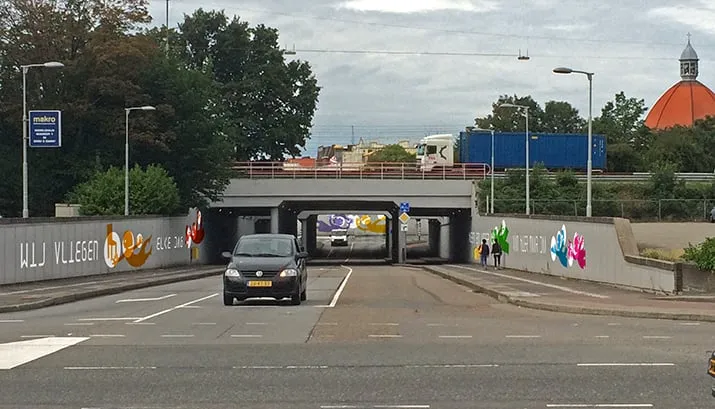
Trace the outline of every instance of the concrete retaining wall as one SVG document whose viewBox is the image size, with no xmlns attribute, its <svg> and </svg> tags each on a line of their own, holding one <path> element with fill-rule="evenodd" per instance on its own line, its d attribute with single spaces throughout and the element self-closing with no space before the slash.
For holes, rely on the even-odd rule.
<svg viewBox="0 0 715 409">
<path fill-rule="evenodd" d="M 652 261 L 634 261 L 639 258 L 629 220 L 616 218 L 597 218 L 503 215 L 473 217 L 470 240 L 473 250 L 483 238 L 491 241 L 491 234 L 495 227 L 505 226 L 509 233 L 503 236 L 510 248 L 509 254 L 502 257 L 506 267 L 532 272 L 664 292 L 674 292 L 676 288 L 676 275 L 674 269 L 664 269 L 662 265 L 655 266 Z M 472 256 L 474 264 L 480 261 Z"/>
<path fill-rule="evenodd" d="M 0 219 L 0 284 L 8 284 L 94 275 L 145 269 L 160 268 L 190 263 L 191 254 L 185 239 L 187 225 L 196 221 L 196 213 L 191 217 L 160 218 L 156 217 L 80 218 L 44 219 Z"/>
</svg>

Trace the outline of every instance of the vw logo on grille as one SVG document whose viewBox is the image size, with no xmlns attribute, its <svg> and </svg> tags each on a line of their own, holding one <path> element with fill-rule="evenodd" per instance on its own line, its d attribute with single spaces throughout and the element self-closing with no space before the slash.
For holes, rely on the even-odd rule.
<svg viewBox="0 0 715 409">
<path fill-rule="evenodd" d="M 263 271 L 257 271 L 256 274 L 257 277 L 262 277 L 263 275 Z"/>
</svg>

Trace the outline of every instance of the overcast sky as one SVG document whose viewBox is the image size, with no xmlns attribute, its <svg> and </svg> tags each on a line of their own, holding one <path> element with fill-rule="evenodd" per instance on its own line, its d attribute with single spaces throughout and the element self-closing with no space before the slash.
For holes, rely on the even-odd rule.
<svg viewBox="0 0 715 409">
<path fill-rule="evenodd" d="M 224 10 L 229 16 L 238 15 L 252 25 L 262 23 L 279 29 L 282 44 L 299 52 L 294 57 L 310 62 L 322 89 L 311 142 L 306 153 L 314 157 L 317 145 L 350 142 L 353 125 L 356 139 L 362 136 L 387 142 L 402 138 L 418 139 L 430 133 L 443 132 L 456 133 L 473 123 L 474 117 L 489 113 L 493 102 L 502 94 L 530 95 L 541 104 L 549 100 L 563 100 L 572 103 L 585 118 L 588 113 L 588 81 L 583 75 L 557 75 L 550 72 L 555 66 L 565 66 L 594 72 L 594 116 L 598 116 L 603 105 L 622 89 L 628 96 L 643 98 L 650 107 L 667 88 L 680 80 L 678 59 L 687 42 L 687 32 L 692 34 L 691 41 L 700 58 L 700 81 L 715 89 L 715 1 L 709 0 L 583 0 L 577 1 L 543 0 L 218 0 L 195 2 L 188 0 L 171 0 L 169 18 L 172 26 L 198 7 Z M 401 51 L 413 53 L 465 53 L 474 55 L 413 55 L 349 54 L 335 52 L 342 51 Z M 152 0 L 150 11 L 157 25 L 165 21 L 165 0 Z M 528 61 L 517 61 L 520 50 L 532 58 Z"/>
</svg>

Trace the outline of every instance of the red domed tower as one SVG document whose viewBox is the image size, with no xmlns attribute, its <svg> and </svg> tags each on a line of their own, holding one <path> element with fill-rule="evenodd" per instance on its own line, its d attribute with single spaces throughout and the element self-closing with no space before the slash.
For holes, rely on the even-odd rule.
<svg viewBox="0 0 715 409">
<path fill-rule="evenodd" d="M 697 80 L 699 59 L 690 42 L 690 34 L 688 34 L 688 42 L 680 58 L 680 73 L 682 80 L 667 90 L 651 108 L 645 120 L 645 125 L 651 129 L 660 130 L 679 125 L 689 127 L 693 125 L 696 120 L 703 119 L 708 116 L 715 116 L 715 94 L 706 86 Z"/>
</svg>

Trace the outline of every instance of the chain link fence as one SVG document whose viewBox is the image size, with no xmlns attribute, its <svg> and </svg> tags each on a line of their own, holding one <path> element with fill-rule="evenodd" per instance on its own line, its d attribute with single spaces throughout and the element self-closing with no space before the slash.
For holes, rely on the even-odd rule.
<svg viewBox="0 0 715 409">
<path fill-rule="evenodd" d="M 709 221 L 712 209 L 715 205 L 715 199 L 664 199 L 642 200 L 593 200 L 592 201 L 592 217 L 618 217 L 642 221 Z M 531 199 L 530 204 L 530 214 L 553 215 L 586 216 L 586 200 L 547 200 Z M 494 199 L 494 213 L 525 213 L 525 200 L 506 200 Z M 479 213 L 488 213 L 490 198 L 482 197 L 479 204 Z"/>
</svg>

